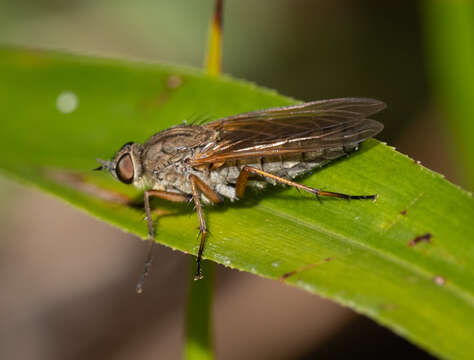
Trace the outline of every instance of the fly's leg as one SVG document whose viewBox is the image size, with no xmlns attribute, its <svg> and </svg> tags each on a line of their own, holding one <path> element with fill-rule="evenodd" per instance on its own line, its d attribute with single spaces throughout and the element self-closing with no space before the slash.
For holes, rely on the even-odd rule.
<svg viewBox="0 0 474 360">
<path fill-rule="evenodd" d="M 152 218 L 151 213 L 150 203 L 149 201 L 150 197 L 157 197 L 166 200 L 176 202 L 184 202 L 189 201 L 187 197 L 183 195 L 175 193 L 157 190 L 147 190 L 144 194 L 144 204 L 147 222 L 149 236 L 149 240 L 151 240 L 150 246 L 146 261 L 145 260 L 144 270 L 138 281 L 136 288 L 136 292 L 140 295 L 143 291 L 143 288 L 146 278 L 149 274 L 152 263 L 153 257 L 153 251 L 155 244 L 155 237 Z"/>
<path fill-rule="evenodd" d="M 193 280 L 198 280 L 203 278 L 201 268 L 202 256 L 205 244 L 205 241 L 207 233 L 207 229 L 204 217 L 200 200 L 200 191 L 210 200 L 214 203 L 217 203 L 221 201 L 220 197 L 211 188 L 195 175 L 191 175 L 190 178 L 193 199 L 194 201 L 196 210 L 199 218 L 200 224 L 199 232 L 198 237 L 201 237 L 199 249 L 196 264 L 197 265 L 196 274 Z"/>
<path fill-rule="evenodd" d="M 347 199 L 368 199 L 375 200 L 377 197 L 377 195 L 349 195 L 335 192 L 323 191 L 319 189 L 306 186 L 275 175 L 253 167 L 248 166 L 244 166 L 241 171 L 238 178 L 235 186 L 236 190 L 236 196 L 240 198 L 244 195 L 248 179 L 250 173 L 276 180 L 277 182 L 291 186 L 295 187 L 302 190 L 309 192 L 315 195 L 319 198 L 319 196 L 324 196 L 340 198 Z"/>
</svg>

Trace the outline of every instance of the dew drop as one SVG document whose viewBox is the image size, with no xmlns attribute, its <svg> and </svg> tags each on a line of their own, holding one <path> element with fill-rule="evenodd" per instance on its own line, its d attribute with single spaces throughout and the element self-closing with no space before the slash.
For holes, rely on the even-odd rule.
<svg viewBox="0 0 474 360">
<path fill-rule="evenodd" d="M 63 92 L 59 94 L 56 100 L 56 107 L 59 112 L 64 113 L 71 113 L 76 110 L 79 104 L 79 100 L 76 94 L 70 91 L 63 91 Z"/>
</svg>

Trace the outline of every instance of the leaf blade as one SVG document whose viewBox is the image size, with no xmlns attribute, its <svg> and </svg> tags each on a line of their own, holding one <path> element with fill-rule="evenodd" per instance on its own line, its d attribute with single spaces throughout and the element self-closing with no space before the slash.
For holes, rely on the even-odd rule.
<svg viewBox="0 0 474 360">
<path fill-rule="evenodd" d="M 407 157 L 372 139 L 363 144 L 359 152 L 319 170 L 300 180 L 305 184 L 329 190 L 357 194 L 378 192 L 378 202 L 324 200 L 320 203 L 291 189 L 270 189 L 262 193 L 249 193 L 242 201 L 206 209 L 211 234 L 205 252 L 205 258 L 262 276 L 276 279 L 293 272 L 284 281 L 305 290 L 330 298 L 369 316 L 437 354 L 464 359 L 474 348 L 469 335 L 473 333 L 474 253 L 470 223 L 474 213 L 472 196 Z M 0 96 L 4 105 L 0 108 L 2 134 L 6 134 L 0 167 L 3 172 L 27 183 L 33 184 L 125 230 L 146 238 L 147 233 L 141 210 L 99 196 L 102 189 L 133 199 L 140 196 L 136 191 L 101 174 L 92 174 L 96 157 L 107 158 L 127 140 L 143 141 L 153 133 L 199 113 L 218 117 L 264 108 L 296 103 L 271 91 L 228 78 L 219 79 L 208 77 L 197 71 L 155 64 L 134 63 L 28 50 L 2 49 L 0 53 Z M 189 207 L 159 201 L 155 203 L 162 211 L 157 225 L 158 241 L 174 248 L 195 254 L 197 250 L 195 235 L 197 220 Z M 80 104 L 73 113 L 61 113 L 56 106 L 57 97 L 65 91 L 70 91 L 77 95 Z M 411 239 L 426 233 L 432 234 L 431 242 L 408 246 Z"/>
</svg>

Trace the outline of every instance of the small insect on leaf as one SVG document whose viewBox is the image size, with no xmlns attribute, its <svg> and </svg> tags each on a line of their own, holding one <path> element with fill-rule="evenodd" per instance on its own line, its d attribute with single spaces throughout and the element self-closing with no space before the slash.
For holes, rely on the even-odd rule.
<svg viewBox="0 0 474 360">
<path fill-rule="evenodd" d="M 143 144 L 128 142 L 117 152 L 111 161 L 97 160 L 103 165 L 97 169 L 106 169 L 117 179 L 126 184 L 132 184 L 139 188 L 145 188 L 144 200 L 148 229 L 151 245 L 144 271 L 137 286 L 137 291 L 142 292 L 145 279 L 148 275 L 152 261 L 152 252 L 155 241 L 149 198 L 156 197 L 175 202 L 193 201 L 200 221 L 199 233 L 200 239 L 195 280 L 202 278 L 201 263 L 207 232 L 201 204 L 216 204 L 224 199 L 237 200 L 243 196 L 247 185 L 261 188 L 266 184 L 284 184 L 313 194 L 317 197 L 326 196 L 347 199 L 376 199 L 378 195 L 351 195 L 312 188 L 292 181 L 297 177 L 326 164 L 332 160 L 357 150 L 360 143 L 383 130 L 382 124 L 368 117 L 384 109 L 386 105 L 381 101 L 365 98 L 343 98 L 310 102 L 297 105 L 262 110 L 231 116 L 205 124 L 179 125 L 154 134 Z M 253 181 L 247 182 L 251 176 Z"/>
</svg>

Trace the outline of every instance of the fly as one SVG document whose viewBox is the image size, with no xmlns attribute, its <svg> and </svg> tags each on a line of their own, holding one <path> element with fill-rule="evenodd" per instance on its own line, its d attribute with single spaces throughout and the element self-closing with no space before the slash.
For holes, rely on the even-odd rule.
<svg viewBox="0 0 474 360">
<path fill-rule="evenodd" d="M 131 142 L 125 144 L 110 161 L 98 160 L 102 165 L 96 170 L 107 170 L 119 181 L 144 189 L 144 206 L 151 245 L 142 275 L 137 285 L 137 292 L 142 293 L 145 279 L 150 272 L 155 236 L 149 198 L 156 197 L 175 202 L 193 201 L 200 223 L 199 231 L 200 243 L 194 280 L 202 279 L 201 264 L 207 231 L 202 208 L 203 203 L 217 204 L 225 198 L 233 201 L 243 197 L 247 185 L 261 188 L 268 184 L 282 184 L 295 187 L 315 195 L 349 199 L 376 199 L 376 195 L 350 195 L 313 188 L 292 181 L 298 176 L 322 166 L 335 159 L 356 150 L 361 142 L 379 133 L 383 128 L 382 124 L 368 117 L 384 109 L 386 104 L 375 99 L 361 98 L 341 98 L 303 103 L 298 105 L 274 108 L 235 115 L 201 125 L 178 125 L 156 133 L 143 144 Z"/>
</svg>

